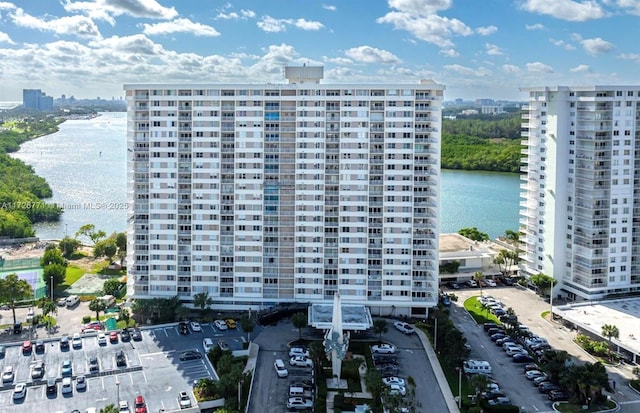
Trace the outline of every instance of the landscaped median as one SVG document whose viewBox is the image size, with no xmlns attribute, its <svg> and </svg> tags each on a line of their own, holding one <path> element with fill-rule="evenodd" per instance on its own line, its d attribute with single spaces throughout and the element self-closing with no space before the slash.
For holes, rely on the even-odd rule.
<svg viewBox="0 0 640 413">
<path fill-rule="evenodd" d="M 602 403 L 594 403 L 588 407 L 577 404 L 566 402 L 555 402 L 552 406 L 554 411 L 562 413 L 594 413 L 598 412 L 601 413 L 616 412 L 620 410 L 620 405 L 614 401 L 609 399 Z"/>
<path fill-rule="evenodd" d="M 477 323 L 481 325 L 487 322 L 493 322 L 497 324 L 501 324 L 498 318 L 492 313 L 488 307 L 482 305 L 477 296 L 472 296 L 464 301 L 464 307 L 467 312 L 472 316 Z"/>
</svg>

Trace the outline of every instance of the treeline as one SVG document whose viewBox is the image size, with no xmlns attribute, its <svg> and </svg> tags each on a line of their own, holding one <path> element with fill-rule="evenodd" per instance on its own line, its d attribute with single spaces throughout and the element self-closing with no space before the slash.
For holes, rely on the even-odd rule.
<svg viewBox="0 0 640 413">
<path fill-rule="evenodd" d="M 1 125 L 0 136 L 0 236 L 14 238 L 32 237 L 36 235 L 31 224 L 46 221 L 58 221 L 63 209 L 40 200 L 52 197 L 52 190 L 44 179 L 36 175 L 32 167 L 17 159 L 11 158 L 8 153 L 15 152 L 23 142 L 57 131 L 62 120 L 53 118 L 36 118 L 27 120 L 15 121 L 6 121 Z"/>
<path fill-rule="evenodd" d="M 493 116 L 489 118 L 485 115 L 469 116 L 453 120 L 449 119 L 443 119 L 441 155 L 441 168 L 446 169 L 475 170 L 519 173 L 521 161 L 520 122 L 520 112 L 509 114 Z"/>
</svg>

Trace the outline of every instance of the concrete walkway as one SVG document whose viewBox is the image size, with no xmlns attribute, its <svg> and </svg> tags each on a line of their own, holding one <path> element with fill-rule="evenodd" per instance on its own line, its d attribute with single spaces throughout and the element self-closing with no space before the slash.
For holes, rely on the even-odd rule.
<svg viewBox="0 0 640 413">
<path fill-rule="evenodd" d="M 367 372 L 367 368 L 359 368 L 360 381 L 362 392 L 354 392 L 352 393 L 344 390 L 344 394 L 348 396 L 348 397 L 364 399 L 373 399 L 372 393 L 368 392 L 366 386 L 365 381 L 365 377 Z M 327 413 L 334 413 L 334 397 L 340 392 L 334 391 L 329 391 L 327 394 L 326 404 L 327 408 Z M 353 355 L 353 358 L 361 360 L 366 365 L 365 357 L 361 355 Z"/>
</svg>

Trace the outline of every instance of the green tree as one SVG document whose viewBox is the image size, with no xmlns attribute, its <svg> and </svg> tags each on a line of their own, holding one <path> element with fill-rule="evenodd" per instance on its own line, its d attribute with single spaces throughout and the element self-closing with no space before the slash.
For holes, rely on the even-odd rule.
<svg viewBox="0 0 640 413">
<path fill-rule="evenodd" d="M 611 350 L 611 342 L 613 338 L 618 339 L 620 333 L 618 327 L 614 325 L 610 324 L 606 324 L 602 326 L 602 335 L 608 339 L 609 350 L 610 348 Z"/>
<path fill-rule="evenodd" d="M 47 324 L 49 324 L 49 322 L 50 318 L 46 317 L 50 314 L 55 314 L 57 315 L 58 308 L 56 304 L 52 300 L 46 299 L 41 299 L 38 305 L 41 308 L 42 312 L 42 316 L 47 320 Z M 47 325 L 48 328 L 51 325 Z"/>
<path fill-rule="evenodd" d="M 476 227 L 466 227 L 468 228 L 463 228 L 458 231 L 458 234 L 475 241 L 485 241 L 489 240 L 489 237 L 487 233 L 480 232 Z"/>
<path fill-rule="evenodd" d="M 125 232 L 120 232 L 116 234 L 115 239 L 116 247 L 117 245 L 118 250 L 126 252 L 127 248 L 127 237 Z"/>
<path fill-rule="evenodd" d="M 118 297 L 122 284 L 118 279 L 112 278 L 107 280 L 106 280 L 103 285 L 103 290 L 104 294 L 109 295 L 111 295 L 115 297 Z"/>
<path fill-rule="evenodd" d="M 557 280 L 552 277 L 542 273 L 540 273 L 530 277 L 529 281 L 538 288 L 542 295 L 543 294 L 547 293 L 551 294 L 551 288 L 557 284 Z"/>
<path fill-rule="evenodd" d="M 309 355 L 314 364 L 314 369 L 318 372 L 322 370 L 323 362 L 327 359 L 324 347 L 323 346 L 320 341 L 313 341 L 309 346 Z"/>
<path fill-rule="evenodd" d="M 20 279 L 16 273 L 12 273 L 7 275 L 4 279 L 0 279 L 0 300 L 3 304 L 7 304 L 12 311 L 13 319 L 13 323 L 16 324 L 16 316 L 15 311 L 16 303 L 33 297 L 33 290 L 30 284 L 26 280 Z"/>
<path fill-rule="evenodd" d="M 562 350 L 548 350 L 544 352 L 544 359 L 545 361 L 543 365 L 544 369 L 549 376 L 552 382 L 559 382 L 561 375 L 570 363 L 570 356 L 566 351 Z"/>
<path fill-rule="evenodd" d="M 483 272 L 481 271 L 476 271 L 473 276 L 474 281 L 477 283 L 480 288 L 480 294 L 482 297 L 483 289 L 483 285 L 485 276 Z"/>
<path fill-rule="evenodd" d="M 204 291 L 196 294 L 193 297 L 194 302 L 194 306 L 199 308 L 204 311 L 206 309 L 204 308 L 209 308 L 213 303 L 212 299 L 209 295 L 208 291 Z"/>
<path fill-rule="evenodd" d="M 299 340 L 301 340 L 301 332 L 303 328 L 307 327 L 307 316 L 304 312 L 299 312 L 292 315 L 291 320 L 294 327 L 298 329 L 299 335 Z"/>
<path fill-rule="evenodd" d="M 180 321 L 185 320 L 188 316 L 190 312 L 189 308 L 181 304 L 174 308 L 174 316 L 176 321 Z"/>
<path fill-rule="evenodd" d="M 40 266 L 44 268 L 48 265 L 58 264 L 67 267 L 67 260 L 63 257 L 62 252 L 58 249 L 56 245 L 52 244 L 48 244 L 43 255 L 40 260 Z"/>
<path fill-rule="evenodd" d="M 46 265 L 43 270 L 43 279 L 45 282 L 48 294 L 52 290 L 52 281 L 54 290 L 59 286 L 64 283 L 66 275 L 66 266 L 58 264 L 53 264 L 49 265 Z"/>
<path fill-rule="evenodd" d="M 126 308 L 122 308 L 119 312 L 119 319 L 125 322 L 127 326 L 129 325 L 130 315 L 130 313 L 128 309 Z"/>
<path fill-rule="evenodd" d="M 112 262 L 113 258 L 117 253 L 117 248 L 116 244 L 115 239 L 111 238 L 106 238 L 108 239 L 100 240 L 96 241 L 94 245 L 93 254 L 95 258 L 106 257 L 109 262 Z"/>
<path fill-rule="evenodd" d="M 368 391 L 372 394 L 375 405 L 379 405 L 380 401 L 384 388 L 382 381 L 382 377 L 380 373 L 374 369 L 369 369 L 365 375 L 364 380 Z"/>
<path fill-rule="evenodd" d="M 381 342 L 382 340 L 382 334 L 384 334 L 388 332 L 388 324 L 386 320 L 382 319 L 375 319 L 373 323 L 373 329 L 375 333 L 379 335 L 379 340 L 377 341 Z"/>
<path fill-rule="evenodd" d="M 113 404 L 109 404 L 103 408 L 101 408 L 99 412 L 102 413 L 119 413 L 119 408 L 117 407 Z"/>
<path fill-rule="evenodd" d="M 481 399 L 480 395 L 486 389 L 490 382 L 490 380 L 488 376 L 481 374 L 474 374 L 469 380 L 470 384 L 475 391 L 476 403 L 479 403 Z"/>
<path fill-rule="evenodd" d="M 100 320 L 100 312 L 101 312 L 105 311 L 107 307 L 105 302 L 98 298 L 94 298 L 89 304 L 89 308 L 90 310 L 95 312 L 96 314 L 96 320 Z"/>
<path fill-rule="evenodd" d="M 251 332 L 255 331 L 254 330 L 255 325 L 253 319 L 247 316 L 248 315 L 243 315 L 240 319 L 240 323 L 242 330 L 248 334 L 247 339 L 248 342 L 251 342 L 250 338 Z"/>
<path fill-rule="evenodd" d="M 101 230 L 96 230 L 95 225 L 93 224 L 86 224 L 81 226 L 79 230 L 75 233 L 76 237 L 80 236 L 84 236 L 90 239 L 94 245 L 102 239 L 106 237 L 105 231 Z"/>
<path fill-rule="evenodd" d="M 506 230 L 505 233 L 505 239 L 510 242 L 515 243 L 516 243 L 519 241 L 520 233 L 517 231 L 510 230 Z"/>
<path fill-rule="evenodd" d="M 62 256 L 68 259 L 72 257 L 77 251 L 81 246 L 81 242 L 73 237 L 66 236 L 59 242 L 58 247 L 62 253 Z"/>
<path fill-rule="evenodd" d="M 517 264 L 520 260 L 519 255 L 517 251 L 510 251 L 506 249 L 501 249 L 492 262 L 497 265 L 503 275 L 507 275 L 510 271 L 513 265 Z"/>
</svg>

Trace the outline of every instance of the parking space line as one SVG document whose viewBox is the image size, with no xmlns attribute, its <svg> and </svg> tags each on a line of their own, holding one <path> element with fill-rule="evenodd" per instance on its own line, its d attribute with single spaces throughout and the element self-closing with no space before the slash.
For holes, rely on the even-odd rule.
<svg viewBox="0 0 640 413">
<path fill-rule="evenodd" d="M 148 381 L 145 373 L 143 369 L 142 372 L 141 370 L 145 383 L 148 383 Z"/>
</svg>

